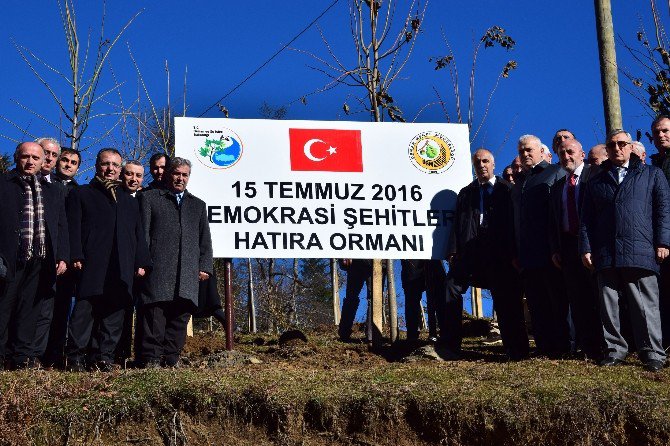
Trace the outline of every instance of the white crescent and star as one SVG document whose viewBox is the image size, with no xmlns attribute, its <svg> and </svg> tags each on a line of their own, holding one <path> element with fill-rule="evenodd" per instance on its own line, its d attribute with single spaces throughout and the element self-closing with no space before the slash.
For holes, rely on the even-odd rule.
<svg viewBox="0 0 670 446">
<path fill-rule="evenodd" d="M 317 162 L 323 161 L 325 159 L 330 155 L 337 153 L 337 148 L 332 146 L 327 149 L 328 155 L 320 158 L 313 155 L 311 151 L 312 145 L 318 142 L 326 144 L 323 140 L 317 139 L 310 139 L 305 143 L 304 148 L 304 153 L 307 158 L 312 161 Z"/>
</svg>

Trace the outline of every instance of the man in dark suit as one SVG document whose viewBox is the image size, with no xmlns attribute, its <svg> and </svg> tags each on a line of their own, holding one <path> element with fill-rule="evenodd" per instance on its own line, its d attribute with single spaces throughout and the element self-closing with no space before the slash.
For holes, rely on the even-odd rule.
<svg viewBox="0 0 670 446">
<path fill-rule="evenodd" d="M 142 311 L 141 356 L 144 367 L 155 367 L 161 364 L 167 367 L 177 366 L 185 341 L 187 324 L 191 314 L 198 306 L 199 281 L 208 280 L 213 270 L 213 253 L 206 206 L 205 202 L 189 193 L 186 189 L 190 177 L 191 161 L 177 157 L 172 160 L 165 181 L 167 188 L 150 190 L 139 194 L 143 225 L 151 253 L 153 269 L 147 277 L 141 295 Z"/>
<path fill-rule="evenodd" d="M 90 344 L 90 364 L 103 372 L 112 369 L 114 351 L 121 335 L 125 307 L 131 300 L 134 275 L 142 276 L 151 263 L 141 221 L 138 203 L 129 195 L 118 190 L 122 158 L 116 149 L 102 149 L 96 157 L 96 176 L 90 183 L 73 190 L 68 196 L 67 205 L 73 267 L 81 273 L 77 286 L 77 295 L 68 330 L 67 367 L 74 371 L 82 371 L 85 366 L 84 360 Z"/>
<path fill-rule="evenodd" d="M 72 304 L 72 299 L 75 293 L 75 272 L 71 267 L 64 274 L 57 276 L 55 296 L 53 299 L 45 299 L 38 319 L 34 341 L 34 357 L 39 358 L 43 366 L 64 368 L 65 364 L 64 350 L 67 333 L 67 324 Z M 70 191 L 79 185 L 74 178 L 81 163 L 81 156 L 79 151 L 68 148 L 63 148 L 56 164 L 56 170 L 52 177 L 52 184 L 60 185 L 66 199 Z"/>
<path fill-rule="evenodd" d="M 670 183 L 670 116 L 666 115 L 659 115 L 652 123 L 651 127 L 653 142 L 659 153 L 650 156 L 652 165 L 661 169 L 666 178 Z M 661 265 L 659 281 L 660 295 L 660 307 L 663 338 L 663 345 L 665 349 L 670 348 L 670 260 L 665 260 Z"/>
<path fill-rule="evenodd" d="M 563 275 L 572 320 L 574 325 L 577 348 L 589 359 L 600 360 L 603 344 L 601 325 L 597 307 L 597 296 L 595 284 L 590 272 L 582 263 L 578 248 L 579 217 L 582 206 L 586 184 L 598 167 L 590 167 L 584 163 L 585 154 L 581 145 L 576 139 L 569 139 L 559 142 L 556 148 L 560 159 L 560 164 L 567 175 L 555 182 L 551 189 L 552 209 L 552 224 L 550 234 L 552 253 L 552 260 L 555 266 L 560 269 Z"/>
<path fill-rule="evenodd" d="M 41 304 L 40 295 L 55 284 L 56 276 L 64 273 L 67 268 L 66 263 L 69 259 L 69 248 L 66 216 L 64 210 L 64 197 L 60 189 L 40 180 L 40 170 L 44 160 L 44 151 L 38 143 L 26 142 L 18 145 L 14 155 L 16 169 L 6 173 L 0 181 L 0 195 L 3 201 L 0 217 L 0 254 L 4 281 L 0 302 L 0 367 L 8 359 L 15 368 L 25 368 L 32 364 L 35 325 Z"/>
<path fill-rule="evenodd" d="M 632 152 L 632 141 L 630 135 L 619 128 L 609 133 L 606 144 L 609 160 L 601 164 L 601 172 L 587 183 L 582 211 L 579 247 L 584 265 L 596 272 L 599 291 L 600 312 L 607 354 L 600 364 L 604 366 L 613 366 L 622 363 L 628 352 L 628 345 L 621 333 L 619 305 L 622 299 L 627 302 L 635 342 L 638 354 L 646 369 L 653 372 L 658 371 L 663 367 L 666 357 L 662 344 L 658 278 L 661 263 L 668 257 L 670 244 L 670 189 L 661 169 L 646 165 Z"/>
<path fill-rule="evenodd" d="M 503 344 L 509 357 L 514 360 L 524 359 L 528 354 L 528 339 L 525 326 L 519 277 L 512 264 L 514 255 L 513 214 L 511 199 L 511 184 L 500 177 L 494 175 L 495 161 L 491 152 L 485 149 L 478 149 L 472 158 L 476 179 L 460 191 L 458 195 L 449 257 L 450 269 L 447 280 L 449 293 L 453 294 L 455 289 L 454 284 L 461 284 L 461 294 L 467 289 L 467 285 L 490 289 L 493 298 L 494 308 L 497 314 Z"/>
<path fill-rule="evenodd" d="M 522 275 L 524 289 L 530 312 L 537 352 L 541 356 L 560 357 L 570 352 L 568 316 L 568 302 L 562 289 L 563 283 L 560 271 L 552 264 L 550 244 L 548 236 L 550 225 L 550 187 L 565 174 L 559 165 L 550 165 L 542 159 L 543 151 L 541 141 L 535 135 L 524 135 L 519 139 L 518 150 L 524 171 L 524 179 L 515 183 L 512 193 L 514 208 L 515 232 L 517 256 L 515 263 Z"/>
<path fill-rule="evenodd" d="M 139 301 L 140 295 L 140 289 L 143 278 L 136 277 L 133 284 L 133 300 L 129 302 L 124 311 L 123 331 L 115 352 L 115 363 L 125 367 L 127 360 L 131 357 L 133 341 L 133 317 L 135 308 Z M 141 189 L 144 177 L 144 167 L 140 161 L 134 160 L 128 160 L 123 165 L 120 178 L 121 180 L 120 189 L 137 200 L 137 194 Z M 136 345 L 138 345 L 139 338 L 136 334 Z M 140 329 L 135 331 L 139 333 Z"/>
</svg>

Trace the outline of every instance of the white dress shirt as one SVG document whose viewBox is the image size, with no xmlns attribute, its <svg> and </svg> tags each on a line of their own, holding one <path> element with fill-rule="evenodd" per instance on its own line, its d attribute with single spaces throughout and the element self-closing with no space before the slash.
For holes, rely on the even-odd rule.
<svg viewBox="0 0 670 446">
<path fill-rule="evenodd" d="M 570 177 L 573 173 L 576 176 L 575 197 L 576 204 L 579 202 L 580 188 L 580 182 L 582 171 L 583 171 L 584 163 L 583 163 L 571 174 L 566 171 L 566 180 L 565 184 L 563 188 L 562 197 L 562 228 L 564 232 L 568 232 L 569 230 L 568 214 L 567 201 L 567 193 L 569 185 Z"/>
</svg>

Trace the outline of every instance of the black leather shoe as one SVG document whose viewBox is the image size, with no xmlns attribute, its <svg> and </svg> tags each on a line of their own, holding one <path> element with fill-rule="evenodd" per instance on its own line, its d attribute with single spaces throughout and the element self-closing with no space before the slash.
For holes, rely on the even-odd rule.
<svg viewBox="0 0 670 446">
<path fill-rule="evenodd" d="M 93 370 L 97 370 L 98 371 L 108 373 L 106 372 L 111 372 L 115 369 L 115 365 L 111 362 L 107 361 L 102 361 L 102 360 L 96 362 L 94 367 Z"/>
<path fill-rule="evenodd" d="M 76 372 L 78 373 L 86 371 L 86 368 L 83 362 L 79 361 L 67 361 L 66 371 L 71 372 Z"/>
<path fill-rule="evenodd" d="M 599 366 L 608 367 L 615 366 L 619 365 L 623 363 L 623 360 L 618 358 L 612 357 L 606 357 L 598 363 Z"/>
<path fill-rule="evenodd" d="M 652 372 L 657 372 L 663 369 L 665 361 L 657 360 L 649 360 L 645 362 L 644 362 L 643 366 L 645 370 Z"/>
<path fill-rule="evenodd" d="M 149 360 L 142 363 L 142 368 L 145 369 L 159 369 L 161 366 L 159 361 L 157 360 Z"/>
</svg>

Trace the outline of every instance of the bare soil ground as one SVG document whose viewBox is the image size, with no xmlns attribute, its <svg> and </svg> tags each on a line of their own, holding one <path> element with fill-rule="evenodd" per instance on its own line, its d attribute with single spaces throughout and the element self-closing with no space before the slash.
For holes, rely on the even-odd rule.
<svg viewBox="0 0 670 446">
<path fill-rule="evenodd" d="M 120 370 L 110 373 L 69 373 L 54 371 L 0 372 L 0 445 L 211 445 L 416 445 L 566 445 L 670 445 L 670 371 L 649 374 L 632 358 L 625 366 L 603 369 L 584 361 L 535 359 L 521 362 L 506 362 L 500 346 L 485 345 L 481 337 L 467 338 L 463 356 L 459 361 L 436 361 L 413 355 L 404 343 L 372 353 L 358 332 L 359 343 L 339 343 L 331 327 L 325 328 L 285 342 L 274 335 L 237 335 L 235 353 L 225 352 L 225 338 L 221 332 L 200 332 L 186 343 L 183 366 L 173 370 Z M 471 326 L 470 336 L 480 328 Z"/>
</svg>

